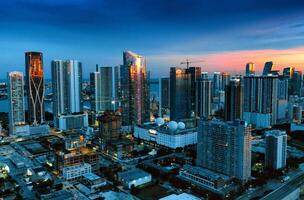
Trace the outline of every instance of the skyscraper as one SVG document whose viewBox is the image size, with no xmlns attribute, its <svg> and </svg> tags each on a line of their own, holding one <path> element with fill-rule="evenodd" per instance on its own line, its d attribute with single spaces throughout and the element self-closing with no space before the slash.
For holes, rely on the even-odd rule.
<svg viewBox="0 0 304 200">
<path fill-rule="evenodd" d="M 113 82 L 114 84 L 113 75 L 113 68 L 111 67 L 101 67 L 99 68 L 100 76 L 100 84 L 101 106 L 101 110 L 104 111 L 109 110 L 113 110 L 112 102 L 113 94 Z"/>
<path fill-rule="evenodd" d="M 246 122 L 238 120 L 231 122 L 225 122 L 218 120 L 207 120 L 202 118 L 199 124 L 198 140 L 197 151 L 197 165 L 211 170 L 231 176 L 243 181 L 245 181 L 249 179 L 251 175 L 251 126 L 246 123 Z"/>
<path fill-rule="evenodd" d="M 44 120 L 44 79 L 43 74 L 44 76 L 43 65 L 43 58 L 42 53 L 38 52 L 27 52 L 26 51 L 25 56 L 26 76 L 25 83 L 28 100 L 28 123 L 36 125 L 43 122 Z"/>
<path fill-rule="evenodd" d="M 170 70 L 170 119 L 173 120 L 180 119 L 189 118 L 191 114 L 190 112 L 191 108 L 190 97 L 190 86 L 191 88 L 190 75 L 186 69 L 176 67 L 172 67 Z"/>
<path fill-rule="evenodd" d="M 170 108 L 170 89 L 169 85 L 170 79 L 168 77 L 164 77 L 160 79 L 160 109 L 161 115 L 159 116 L 162 116 L 162 114 L 166 114 L 166 113 Z"/>
<path fill-rule="evenodd" d="M 196 100 L 196 112 L 199 117 L 207 117 L 211 115 L 211 110 L 212 92 L 212 81 L 207 79 L 203 79 L 199 81 L 197 81 L 196 91 L 197 89 Z"/>
<path fill-rule="evenodd" d="M 233 121 L 237 119 L 242 119 L 243 111 L 243 87 L 241 83 L 240 79 L 236 78 L 232 79 L 231 79 L 229 84 L 227 86 L 226 84 L 225 93 L 225 110 L 224 108 L 225 116 L 225 121 Z"/>
<path fill-rule="evenodd" d="M 278 89 L 278 76 L 271 75 L 269 76 L 245 76 L 244 79 L 244 120 L 245 120 L 251 123 L 256 124 L 257 120 L 263 122 L 269 121 L 269 125 L 272 125 L 276 123 L 277 115 L 277 111 Z M 251 119 L 255 119 L 256 122 L 251 121 Z M 267 117 L 267 121 L 265 118 L 262 117 Z M 256 114 L 260 114 L 257 117 Z M 254 116 L 251 115 L 254 114 Z"/>
<path fill-rule="evenodd" d="M 273 65 L 273 62 L 271 61 L 267 62 L 266 62 L 264 66 L 263 73 L 263 75 L 268 76 L 266 75 L 271 74 Z"/>
<path fill-rule="evenodd" d="M 189 75 L 190 81 L 189 79 L 190 85 L 190 89 L 189 93 L 190 101 L 190 117 L 194 117 L 197 116 L 196 109 L 196 82 L 200 80 L 201 78 L 201 67 L 190 67 L 186 69 L 186 73 L 190 74 Z"/>
<path fill-rule="evenodd" d="M 291 82 L 291 90 L 290 94 L 296 95 L 300 95 L 300 93 L 302 85 L 302 72 L 297 70 L 297 71 L 294 72 Z"/>
<path fill-rule="evenodd" d="M 230 79 L 230 74 L 226 72 L 214 72 L 213 81 L 213 95 L 214 97 L 218 97 L 220 92 L 220 91 L 224 91 L 225 90 L 225 86 L 229 83 Z"/>
<path fill-rule="evenodd" d="M 149 74 L 146 70 L 146 65 L 144 57 L 141 56 L 129 51 L 123 52 L 123 58 L 124 64 L 122 65 L 120 70 L 121 86 L 122 121 L 123 125 L 134 125 L 141 124 L 145 122 L 149 121 L 150 116 L 149 81 Z"/>
<path fill-rule="evenodd" d="M 244 74 L 249 75 L 254 75 L 255 73 L 255 64 L 251 62 L 249 63 L 247 63 L 246 66 L 246 73 Z"/>
<path fill-rule="evenodd" d="M 8 90 L 9 110 L 9 122 L 10 134 L 14 134 L 14 127 L 16 126 L 25 124 L 25 119 L 24 98 L 24 84 L 23 73 L 14 71 L 15 72 L 9 72 L 7 76 L 8 82 Z"/>
<path fill-rule="evenodd" d="M 100 77 L 100 73 L 98 69 L 98 64 L 96 67 L 96 71 L 91 73 L 90 74 L 90 97 L 91 107 L 92 111 L 98 112 L 101 111 L 101 93 L 100 86 L 101 82 Z"/>
<path fill-rule="evenodd" d="M 69 114 L 78 113 L 82 112 L 82 100 L 81 96 L 82 84 L 82 63 L 75 60 L 54 60 L 51 62 L 52 72 L 52 76 L 53 98 L 53 113 L 55 117 L 64 114 Z"/>
<path fill-rule="evenodd" d="M 287 135 L 285 131 L 275 130 L 269 130 L 271 131 L 266 131 L 265 136 L 265 166 L 269 168 L 276 169 L 281 169 L 285 167 L 286 166 L 287 150 Z"/>
</svg>

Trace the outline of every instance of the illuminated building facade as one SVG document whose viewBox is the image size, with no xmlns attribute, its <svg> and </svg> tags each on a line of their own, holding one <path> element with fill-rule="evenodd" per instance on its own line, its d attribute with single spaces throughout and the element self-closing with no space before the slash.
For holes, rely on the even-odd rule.
<svg viewBox="0 0 304 200">
<path fill-rule="evenodd" d="M 248 75 L 254 75 L 255 73 L 255 64 L 251 62 L 249 63 L 247 63 L 246 66 L 246 70 L 245 74 Z"/>
<path fill-rule="evenodd" d="M 124 64 L 122 65 L 120 70 L 121 76 L 121 87 L 122 121 L 123 125 L 134 125 L 141 124 L 145 122 L 149 121 L 150 113 L 149 85 L 149 75 L 146 70 L 146 65 L 144 57 L 141 56 L 129 51 L 123 52 L 123 60 Z"/>
<path fill-rule="evenodd" d="M 7 77 L 8 79 L 8 85 L 9 111 L 9 115 L 10 133 L 13 133 L 14 131 L 15 126 L 22 125 L 26 124 L 25 123 L 25 119 L 24 98 L 24 84 L 23 73 L 21 72 L 10 72 Z"/>
<path fill-rule="evenodd" d="M 26 78 L 25 82 L 28 99 L 28 123 L 36 125 L 42 123 L 44 120 L 44 81 L 43 62 L 43 58 L 42 53 L 38 52 L 26 52 L 25 55 L 26 74 Z"/>
<path fill-rule="evenodd" d="M 67 114 L 78 113 L 82 112 L 81 90 L 82 86 L 82 63 L 75 60 L 65 60 L 67 61 L 59 60 L 53 60 L 51 64 L 52 68 L 52 76 L 53 98 L 53 112 L 54 116 L 58 116 L 63 114 Z"/>
</svg>

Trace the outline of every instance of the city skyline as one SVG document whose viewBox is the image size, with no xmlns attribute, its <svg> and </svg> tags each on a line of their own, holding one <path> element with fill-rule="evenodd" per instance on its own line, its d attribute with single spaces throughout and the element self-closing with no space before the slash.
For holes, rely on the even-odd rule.
<svg viewBox="0 0 304 200">
<path fill-rule="evenodd" d="M 2 3 L 0 23 L 3 29 L 0 34 L 0 48 L 7 50 L 2 54 L 0 74 L 6 73 L 8 67 L 12 70 L 23 71 L 24 67 L 23 54 L 29 51 L 38 51 L 44 53 L 44 60 L 45 78 L 51 78 L 51 60 L 58 59 L 73 59 L 81 61 L 84 67 L 84 78 L 89 78 L 89 73 L 94 71 L 96 63 L 100 66 L 115 66 L 123 63 L 120 57 L 121 51 L 130 50 L 138 53 L 146 58 L 148 71 L 153 69 L 152 77 L 168 76 L 170 67 L 179 66 L 180 62 L 188 59 L 193 60 L 204 59 L 205 63 L 197 63 L 205 71 L 227 71 L 231 73 L 243 73 L 246 63 L 251 62 L 256 63 L 256 72 L 260 73 L 265 62 L 273 61 L 277 69 L 292 66 L 302 70 L 304 48 L 303 43 L 303 2 L 294 0 L 290 1 L 243 1 L 232 3 L 224 2 L 220 4 L 194 0 L 190 1 L 180 0 L 172 2 L 150 1 L 146 0 L 139 3 L 120 1 L 103 2 L 99 1 L 48 1 L 40 2 L 35 0 L 27 1 L 16 0 Z M 56 16 L 51 14 L 56 10 Z M 18 16 L 12 13 L 21 13 Z M 123 4 L 125 8 L 118 6 Z M 0 75 L 4 79 L 6 75 Z M 136 24 L 136 28 L 132 24 Z"/>
</svg>

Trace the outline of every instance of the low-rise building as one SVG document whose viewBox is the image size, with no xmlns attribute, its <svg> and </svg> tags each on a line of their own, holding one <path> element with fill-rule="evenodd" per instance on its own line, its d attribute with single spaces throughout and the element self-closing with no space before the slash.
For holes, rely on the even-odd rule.
<svg viewBox="0 0 304 200">
<path fill-rule="evenodd" d="M 207 169 L 186 164 L 183 167 L 179 172 L 179 177 L 193 184 L 213 192 L 221 195 L 225 195 L 229 191 L 228 187 L 230 184 L 230 180 L 229 176 L 224 175 Z"/>
<path fill-rule="evenodd" d="M 178 200 L 176 199 L 181 200 L 200 200 L 200 198 L 195 196 L 191 194 L 186 193 L 183 193 L 179 194 L 172 194 L 168 196 L 164 197 L 158 200 Z"/>
<path fill-rule="evenodd" d="M 105 186 L 107 184 L 105 179 L 93 173 L 87 173 L 83 175 L 83 181 L 82 179 L 83 184 L 87 186 L 91 191 L 103 186 Z"/>
<path fill-rule="evenodd" d="M 87 173 L 91 173 L 91 165 L 87 163 L 82 163 L 84 164 L 77 165 L 66 167 L 65 166 L 62 170 L 62 174 L 64 178 L 64 179 L 69 180 L 73 180 L 81 177 L 85 174 Z"/>
<path fill-rule="evenodd" d="M 151 182 L 152 178 L 151 174 L 148 173 L 140 169 L 136 168 L 134 169 L 118 173 L 118 178 L 121 183 L 122 181 L 123 186 L 126 188 L 130 189 L 134 187 L 138 187 L 140 186 L 148 183 Z"/>
<path fill-rule="evenodd" d="M 179 147 L 184 147 L 188 145 L 193 145 L 197 143 L 197 129 L 195 128 L 185 128 L 185 124 L 182 125 L 182 124 L 174 122 L 169 122 L 168 125 L 147 124 L 139 126 L 134 127 L 134 137 L 148 141 L 153 142 L 159 145 L 165 146 L 170 148 L 175 149 Z M 180 124 L 179 126 L 177 125 Z"/>
</svg>

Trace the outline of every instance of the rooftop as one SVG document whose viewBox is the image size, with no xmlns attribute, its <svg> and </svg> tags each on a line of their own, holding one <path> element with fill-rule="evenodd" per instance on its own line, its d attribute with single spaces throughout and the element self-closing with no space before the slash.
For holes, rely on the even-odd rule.
<svg viewBox="0 0 304 200">
<path fill-rule="evenodd" d="M 148 176 L 150 176 L 150 174 L 140 169 L 136 168 L 131 170 L 118 173 L 119 177 L 125 181 L 129 182 L 134 180 Z"/>
<path fill-rule="evenodd" d="M 91 181 L 97 180 L 101 178 L 97 175 L 93 173 L 87 173 L 83 175 L 83 177 Z"/>
</svg>

